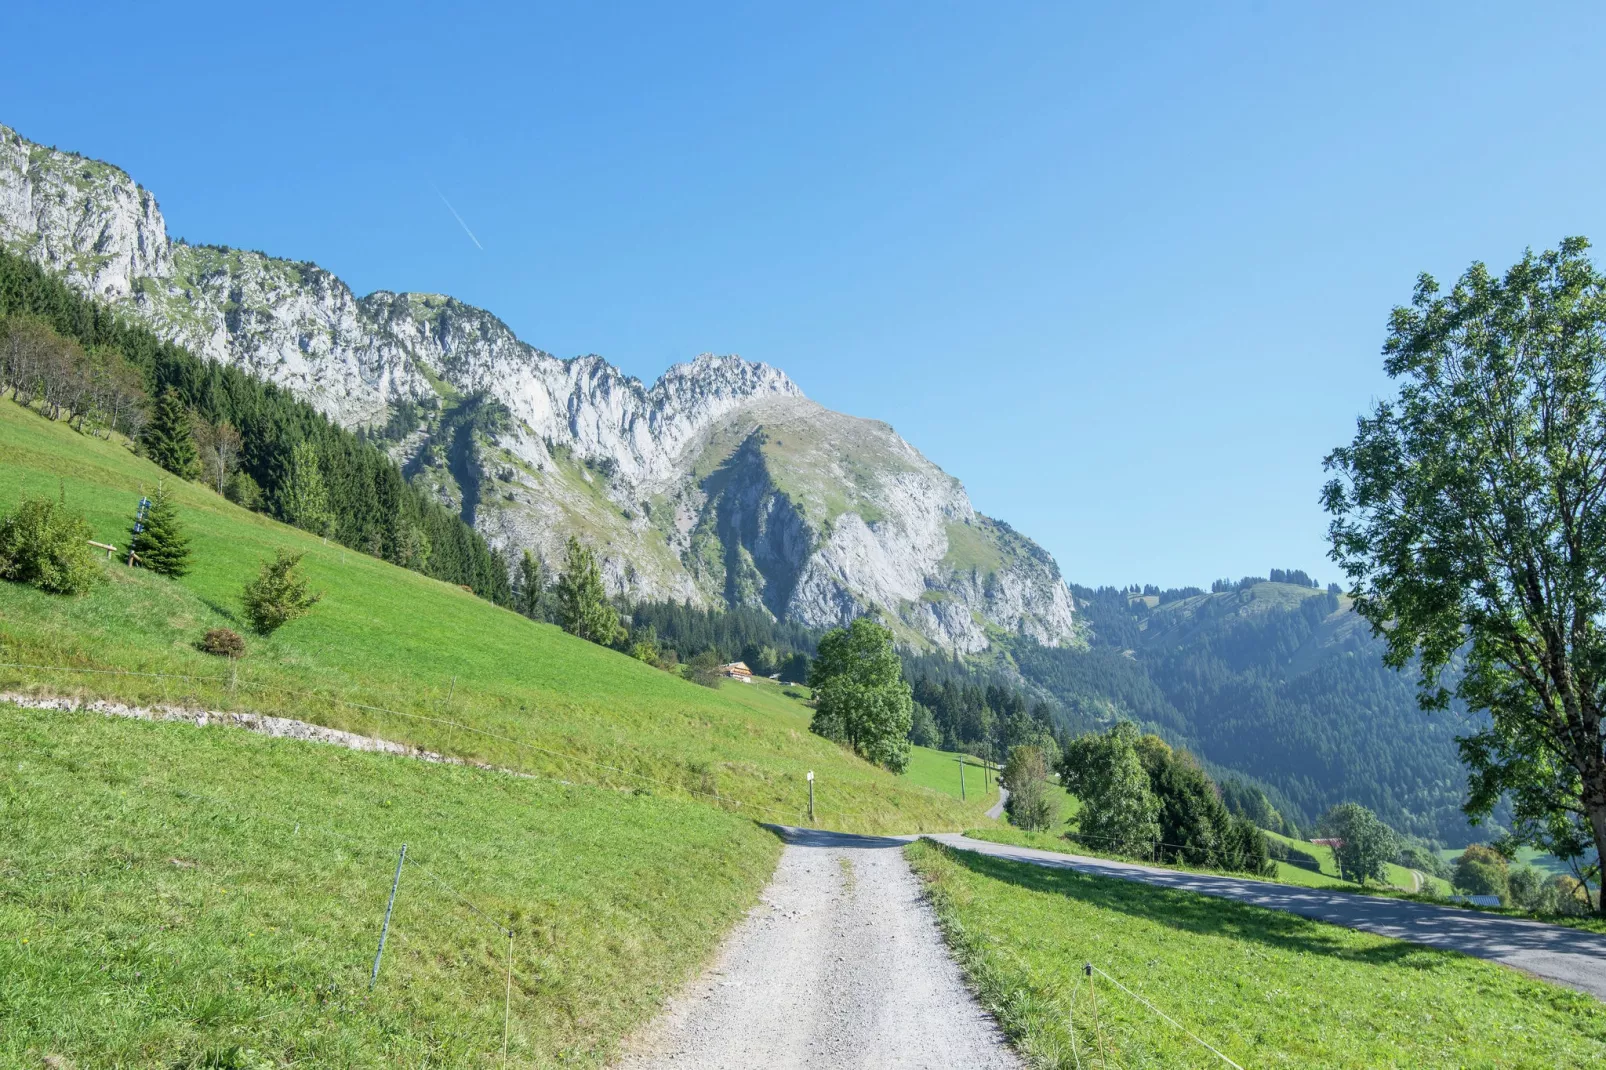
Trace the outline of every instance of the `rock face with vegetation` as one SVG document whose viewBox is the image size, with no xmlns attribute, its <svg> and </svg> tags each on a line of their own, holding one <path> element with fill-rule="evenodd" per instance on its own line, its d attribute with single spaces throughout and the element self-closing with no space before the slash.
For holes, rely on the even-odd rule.
<svg viewBox="0 0 1606 1070">
<path fill-rule="evenodd" d="M 777 616 L 821 627 L 840 625 L 873 606 L 882 609 L 903 643 L 969 652 L 985 649 L 998 634 L 1024 635 L 1054 647 L 1073 633 L 1072 600 L 1055 561 L 1032 541 L 974 510 L 963 488 L 884 424 L 832 412 L 807 399 L 783 371 L 737 357 L 705 355 L 671 368 L 649 387 L 594 355 L 564 360 L 522 342 L 492 314 L 440 295 L 379 292 L 358 298 L 338 277 L 316 266 L 233 249 L 171 241 L 154 196 L 113 166 L 32 143 L 0 126 L 0 241 L 202 356 L 242 367 L 311 401 L 335 422 L 377 436 L 413 480 L 426 484 L 516 561 L 526 547 L 554 566 L 571 534 L 596 547 L 609 591 L 638 598 L 763 607 Z"/>
</svg>

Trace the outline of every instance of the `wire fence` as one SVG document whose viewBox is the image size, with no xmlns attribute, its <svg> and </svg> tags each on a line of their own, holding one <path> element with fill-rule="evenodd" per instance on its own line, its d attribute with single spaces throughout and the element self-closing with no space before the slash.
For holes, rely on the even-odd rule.
<svg viewBox="0 0 1606 1070">
<path fill-rule="evenodd" d="M 281 846 L 289 846 L 293 840 L 304 851 L 303 830 L 334 842 L 354 858 L 365 858 L 377 866 L 389 857 L 390 845 L 359 839 L 338 828 L 306 816 L 284 817 L 241 805 L 233 801 L 193 789 L 146 779 L 139 786 L 150 791 L 162 790 L 187 801 L 209 805 L 231 813 L 242 820 L 280 828 Z M 475 924 L 483 923 L 508 940 L 508 953 L 504 986 L 504 1015 L 501 1054 L 502 1065 L 506 1065 L 509 1049 L 512 983 L 515 978 L 522 982 L 536 980 L 517 968 L 513 948 L 515 929 L 511 921 L 505 923 L 497 919 L 492 909 L 468 896 L 419 858 L 416 850 L 403 854 L 402 865 L 410 872 L 416 872 L 474 915 Z M 380 971 L 376 961 L 375 975 Z"/>
<path fill-rule="evenodd" d="M 1234 1070 L 1246 1070 L 1241 1065 L 1167 1013 L 1150 1000 L 1091 962 L 1086 962 L 1080 972 L 1086 979 L 1096 1047 L 1088 1053 L 1090 1064 L 1095 1050 L 1098 1054 L 1100 1070 L 1119 1065 L 1111 1058 L 1109 1050 L 1114 1044 L 1105 1037 L 1097 1007 L 1097 999 L 1093 979 L 1096 974 L 1106 979 L 1119 990 Z M 1075 1014 L 1078 985 L 1073 985 L 1067 1011 L 1073 1058 L 1079 1070 L 1082 1065 L 1081 1051 L 1077 1043 Z"/>
</svg>

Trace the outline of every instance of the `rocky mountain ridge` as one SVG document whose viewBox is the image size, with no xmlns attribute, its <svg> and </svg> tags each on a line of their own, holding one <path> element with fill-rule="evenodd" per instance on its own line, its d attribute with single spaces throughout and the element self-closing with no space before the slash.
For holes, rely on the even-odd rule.
<svg viewBox="0 0 1606 1070">
<path fill-rule="evenodd" d="M 155 197 L 114 166 L 35 144 L 0 126 L 0 241 L 199 355 L 242 367 L 309 400 L 338 423 L 375 434 L 414 480 L 424 481 L 512 557 L 527 548 L 555 564 L 570 533 L 598 546 L 611 589 L 635 597 L 763 606 L 777 615 L 824 628 L 879 606 L 905 642 L 971 653 L 988 647 L 993 633 L 1017 633 L 1054 646 L 1074 633 L 1072 600 L 1053 559 L 1025 537 L 975 511 L 962 487 L 884 424 L 832 412 L 813 402 L 780 370 L 733 356 L 704 355 L 673 367 L 649 387 L 595 355 L 563 360 L 523 342 L 494 315 L 446 296 L 379 291 L 359 298 L 338 277 L 316 265 L 223 247 L 171 241 Z"/>
</svg>

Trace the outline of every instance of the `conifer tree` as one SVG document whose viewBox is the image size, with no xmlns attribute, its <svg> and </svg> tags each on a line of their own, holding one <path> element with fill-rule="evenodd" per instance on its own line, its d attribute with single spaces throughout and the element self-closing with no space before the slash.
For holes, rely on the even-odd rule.
<svg viewBox="0 0 1606 1070">
<path fill-rule="evenodd" d="M 610 645 L 620 640 L 624 633 L 618 613 L 608 601 L 595 553 L 571 535 L 567 544 L 567 562 L 557 586 L 561 625 L 566 631 L 595 643 Z"/>
<path fill-rule="evenodd" d="M 131 533 L 130 545 L 138 564 L 160 574 L 176 578 L 185 575 L 189 570 L 189 545 L 178 519 L 177 508 L 165 483 L 159 483 L 144 521 L 136 521 Z"/>
<path fill-rule="evenodd" d="M 290 553 L 280 547 L 272 561 L 264 562 L 257 578 L 245 586 L 242 599 L 245 614 L 259 634 L 266 636 L 285 624 L 307 613 L 322 597 L 321 593 L 312 593 L 298 567 L 302 555 Z"/>
<path fill-rule="evenodd" d="M 182 398 L 174 388 L 169 387 L 160 397 L 150 420 L 142 433 L 141 442 L 147 455 L 163 468 L 183 478 L 194 478 L 199 472 L 198 454 L 191 427 L 190 416 Z"/>
<path fill-rule="evenodd" d="M 311 442 L 303 440 L 293 447 L 288 477 L 281 491 L 280 502 L 284 516 L 296 526 L 317 535 L 328 535 L 333 519 L 326 486 L 320 469 L 317 449 Z"/>
</svg>

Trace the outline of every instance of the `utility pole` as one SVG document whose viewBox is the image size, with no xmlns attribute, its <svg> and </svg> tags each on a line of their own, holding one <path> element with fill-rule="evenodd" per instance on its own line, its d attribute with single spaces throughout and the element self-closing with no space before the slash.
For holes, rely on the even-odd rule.
<svg viewBox="0 0 1606 1070">
<path fill-rule="evenodd" d="M 810 770 L 807 775 L 809 802 L 809 821 L 811 826 L 815 824 L 814 772 Z"/>
<path fill-rule="evenodd" d="M 965 764 L 963 760 L 963 753 L 956 756 L 959 764 L 959 776 L 962 802 L 966 800 L 965 779 L 965 773 L 964 775 Z"/>
</svg>

